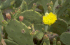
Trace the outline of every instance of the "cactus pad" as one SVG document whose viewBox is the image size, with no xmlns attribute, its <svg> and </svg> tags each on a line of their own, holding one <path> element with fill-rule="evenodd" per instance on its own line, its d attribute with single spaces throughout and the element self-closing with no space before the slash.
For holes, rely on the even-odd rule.
<svg viewBox="0 0 70 45">
<path fill-rule="evenodd" d="M 20 45 L 33 45 L 33 40 L 31 39 L 33 39 L 31 35 L 30 36 L 30 32 L 25 24 L 14 19 L 15 20 L 11 20 L 5 28 L 7 33 L 9 34 L 7 35 Z"/>
<path fill-rule="evenodd" d="M 58 34 L 59 35 L 60 35 L 67 30 L 67 24 L 64 20 L 60 19 L 58 20 L 53 24 L 52 24 L 48 30 L 49 31 L 51 31 Z"/>
<path fill-rule="evenodd" d="M 11 41 L 7 39 L 5 39 L 5 43 L 8 45 L 19 45 L 13 41 Z"/>
<path fill-rule="evenodd" d="M 15 3 L 15 0 L 7 0 L 1 5 L 1 9 L 5 9 L 9 7 Z"/>
<path fill-rule="evenodd" d="M 30 22 L 31 23 L 37 24 L 41 24 L 42 22 L 42 18 L 41 14 L 35 11 L 31 10 L 27 10 L 23 12 L 18 16 L 22 15 L 24 17 L 23 21 L 26 20 Z"/>
<path fill-rule="evenodd" d="M 0 26 L 0 43 L 1 41 L 1 24 Z"/>
<path fill-rule="evenodd" d="M 70 32 L 65 32 L 61 34 L 60 39 L 65 45 L 70 45 Z"/>
<path fill-rule="evenodd" d="M 2 25 L 3 16 L 1 10 L 0 11 L 0 25 Z"/>
</svg>

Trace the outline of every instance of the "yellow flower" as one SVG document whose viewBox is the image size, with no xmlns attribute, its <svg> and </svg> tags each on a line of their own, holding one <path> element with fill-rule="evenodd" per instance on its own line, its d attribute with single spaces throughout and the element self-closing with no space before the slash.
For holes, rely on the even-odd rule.
<svg viewBox="0 0 70 45">
<path fill-rule="evenodd" d="M 56 22 L 57 18 L 57 15 L 56 15 L 51 12 L 49 13 L 45 13 L 45 16 L 43 16 L 43 23 L 46 24 L 51 25 Z"/>
</svg>

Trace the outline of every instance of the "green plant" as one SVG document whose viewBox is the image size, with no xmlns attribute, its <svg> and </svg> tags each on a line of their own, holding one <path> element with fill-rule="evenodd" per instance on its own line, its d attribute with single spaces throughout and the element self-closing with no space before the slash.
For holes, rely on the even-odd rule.
<svg viewBox="0 0 70 45">
<path fill-rule="evenodd" d="M 70 29 L 70 15 L 69 11 L 70 13 L 70 7 L 69 9 L 70 5 L 70 0 L 3 0 L 5 1 L 1 0 L 0 1 L 0 41 L 3 45 L 2 39 L 4 39 L 4 41 L 6 44 L 7 45 L 36 45 L 34 44 L 39 45 L 65 45 L 63 44 L 68 45 L 70 45 L 69 41 L 69 37 L 70 33 L 67 29 Z M 49 25 L 49 26 L 43 23 L 43 15 L 44 17 L 45 13 L 48 13 L 51 12 L 55 14 L 56 16 L 57 14 L 57 18 L 56 22 L 55 22 L 51 25 Z M 7 12 L 7 10 L 9 10 L 10 8 L 11 10 Z M 53 16 L 52 20 L 54 18 Z M 49 18 L 48 20 L 50 20 Z M 69 32 L 66 32 L 67 31 Z"/>
</svg>

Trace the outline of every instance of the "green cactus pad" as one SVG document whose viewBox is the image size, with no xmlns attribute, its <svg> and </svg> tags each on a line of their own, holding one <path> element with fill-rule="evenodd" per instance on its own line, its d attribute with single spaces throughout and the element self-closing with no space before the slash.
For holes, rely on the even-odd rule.
<svg viewBox="0 0 70 45">
<path fill-rule="evenodd" d="M 62 16 L 61 18 L 63 19 L 68 23 L 66 24 L 70 24 L 70 17 L 69 16 L 67 17 Z"/>
<path fill-rule="evenodd" d="M 48 31 L 50 31 L 58 34 L 59 35 L 60 35 L 67 30 L 67 24 L 64 20 L 60 19 L 58 20 L 53 24 L 49 27 Z"/>
<path fill-rule="evenodd" d="M 31 23 L 37 24 L 41 24 L 42 22 L 42 18 L 41 14 L 35 11 L 31 10 L 27 10 L 23 12 L 19 15 L 17 15 L 18 17 L 22 15 L 24 17 L 23 21 L 26 20 L 30 22 Z"/>
<path fill-rule="evenodd" d="M 51 2 L 49 1 L 51 0 L 39 0 L 39 3 L 43 6 L 44 10 L 44 12 L 45 14 L 48 10 L 47 3 Z"/>
<path fill-rule="evenodd" d="M 56 1 L 57 0 L 52 0 L 53 4 L 54 5 Z"/>
<path fill-rule="evenodd" d="M 61 34 L 60 39 L 65 45 L 70 45 L 70 32 L 65 32 Z"/>
<path fill-rule="evenodd" d="M 2 25 L 2 20 L 4 20 L 3 17 L 1 10 L 0 11 L 0 25 Z"/>
<path fill-rule="evenodd" d="M 0 34 L 0 43 L 1 41 L 1 32 Z"/>
<path fill-rule="evenodd" d="M 28 5 L 28 9 L 31 9 L 33 5 L 33 3 L 35 3 L 39 0 L 32 0 Z"/>
<path fill-rule="evenodd" d="M 21 11 L 27 10 L 25 9 L 28 9 L 26 1 L 23 0 L 21 6 L 20 5 Z"/>
<path fill-rule="evenodd" d="M 0 26 L 0 43 L 1 41 L 1 24 Z"/>
<path fill-rule="evenodd" d="M 15 3 L 15 0 L 7 0 L 1 5 L 1 9 L 5 9 L 9 7 Z"/>
<path fill-rule="evenodd" d="M 19 45 L 13 41 L 11 41 L 7 39 L 5 39 L 5 43 L 8 45 Z"/>
<path fill-rule="evenodd" d="M 65 9 L 66 11 L 69 6 L 70 8 L 70 5 L 68 5 L 70 2 L 70 0 L 66 0 L 63 4 L 61 8 L 59 9 L 57 13 L 58 15 L 56 16 L 61 17 L 62 17 L 65 11 Z"/>
<path fill-rule="evenodd" d="M 27 3 L 28 4 L 32 1 L 34 0 L 25 0 Z"/>
<path fill-rule="evenodd" d="M 23 0 L 16 0 L 14 6 L 15 4 L 16 9 L 17 8 L 21 5 L 22 1 Z"/>
<path fill-rule="evenodd" d="M 8 40 L 13 41 L 13 39 L 8 36 Z"/>
<path fill-rule="evenodd" d="M 56 0 L 56 1 L 53 8 L 53 13 L 57 13 L 56 7 L 59 5 L 58 2 L 58 0 Z M 55 0 L 52 1 L 54 2 Z"/>
<path fill-rule="evenodd" d="M 23 22 L 26 26 L 30 26 L 31 24 L 29 21 L 25 20 L 23 20 Z"/>
<path fill-rule="evenodd" d="M 38 38 L 36 39 L 41 40 L 43 37 L 44 33 L 42 32 L 37 33 L 34 37 L 34 38 Z"/>
<path fill-rule="evenodd" d="M 28 30 L 27 26 L 25 24 L 14 19 L 15 20 L 10 20 L 10 21 L 6 27 L 5 26 L 6 32 L 7 32 L 9 37 L 13 39 L 14 41 L 20 45 L 23 45 L 21 44 L 26 45 L 33 45 L 33 40 L 31 39 L 33 39 L 31 35 L 30 34 L 30 30 Z"/>
<path fill-rule="evenodd" d="M 44 29 L 45 25 L 41 24 L 35 24 L 34 26 L 35 30 L 44 31 Z"/>
</svg>

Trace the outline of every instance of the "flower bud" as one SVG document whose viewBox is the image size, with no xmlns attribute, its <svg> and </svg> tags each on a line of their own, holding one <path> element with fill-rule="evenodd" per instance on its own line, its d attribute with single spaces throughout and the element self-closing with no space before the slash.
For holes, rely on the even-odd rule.
<svg viewBox="0 0 70 45">
<path fill-rule="evenodd" d="M 11 17 L 10 13 L 6 13 L 6 18 L 10 20 L 11 18 Z"/>
<path fill-rule="evenodd" d="M 22 21 L 23 21 L 24 16 L 23 18 L 23 16 L 19 16 L 19 20 Z"/>
<path fill-rule="evenodd" d="M 51 0 L 50 4 L 53 5 L 53 2 Z"/>
</svg>

